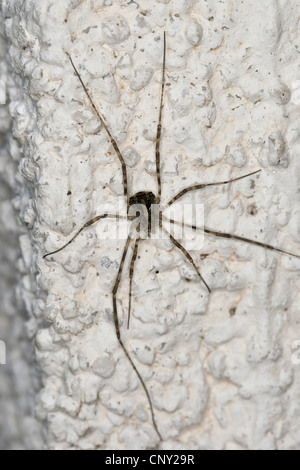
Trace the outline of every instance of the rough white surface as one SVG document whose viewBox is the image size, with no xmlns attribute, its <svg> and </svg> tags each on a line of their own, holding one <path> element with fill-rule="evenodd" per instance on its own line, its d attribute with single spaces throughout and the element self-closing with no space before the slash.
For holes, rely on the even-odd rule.
<svg viewBox="0 0 300 470">
<path fill-rule="evenodd" d="M 230 2 L 183 0 L 132 1 L 2 0 L 12 68 L 23 78 L 23 93 L 14 97 L 10 110 L 14 120 L 14 133 L 25 150 L 19 169 L 33 189 L 22 217 L 31 230 L 21 242 L 24 264 L 37 273 L 39 298 L 33 301 L 25 281 L 22 292 L 32 309 L 37 358 L 43 374 L 43 387 L 37 398 L 36 417 L 45 422 L 49 449 L 144 449 L 157 445 L 144 392 L 116 339 L 112 315 L 111 291 L 125 241 L 103 240 L 102 232 L 111 222 L 105 222 L 83 232 L 77 241 L 50 261 L 41 259 L 43 254 L 62 245 L 87 220 L 100 212 L 104 205 L 118 206 L 122 185 L 120 166 L 104 130 L 99 125 L 64 52 L 69 51 L 119 145 L 128 164 L 130 194 L 143 190 L 156 192 L 154 150 L 160 90 L 163 30 L 167 33 L 166 93 L 162 138 L 163 200 L 167 201 L 180 190 L 195 183 L 220 181 L 262 168 L 259 177 L 247 179 L 230 186 L 204 189 L 184 201 L 204 202 L 207 226 L 256 239 L 300 253 L 299 204 L 299 69 L 299 8 L 292 2 L 281 0 Z M 205 238 L 205 246 L 192 254 L 213 291 L 210 297 L 181 255 L 170 244 L 146 241 L 141 246 L 135 272 L 132 320 L 127 332 L 128 275 L 124 275 L 118 305 L 123 339 L 150 390 L 159 429 L 164 439 L 161 449 L 291 449 L 300 447 L 299 414 L 299 366 L 292 364 L 292 343 L 299 338 L 299 261 L 242 243 Z"/>
<path fill-rule="evenodd" d="M 18 247 L 18 239 L 23 248 L 31 244 L 28 235 L 24 235 L 25 229 L 20 223 L 22 219 L 22 210 L 28 201 L 26 183 L 17 173 L 17 165 L 21 158 L 21 152 L 17 142 L 13 137 L 11 131 L 11 120 L 9 114 L 9 105 L 10 99 L 14 99 L 20 92 L 21 81 L 15 82 L 9 68 L 9 63 L 5 61 L 6 47 L 3 16 L 0 10 L 0 75 L 2 83 L 4 84 L 0 107 L 0 241 L 0 341 L 5 343 L 5 364 L 0 363 L 0 450 L 17 449 L 37 449 L 42 447 L 42 425 L 33 418 L 33 406 L 36 390 L 40 388 L 39 377 L 36 373 L 32 339 L 34 332 L 32 328 L 33 324 L 29 317 L 31 313 L 31 302 L 34 297 L 32 279 L 29 272 L 31 261 L 30 251 L 24 251 L 24 258 L 26 265 L 20 257 L 20 251 Z"/>
</svg>

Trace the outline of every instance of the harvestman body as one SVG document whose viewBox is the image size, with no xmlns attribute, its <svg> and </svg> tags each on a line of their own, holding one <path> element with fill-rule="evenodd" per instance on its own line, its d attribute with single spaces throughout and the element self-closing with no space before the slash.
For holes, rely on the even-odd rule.
<svg viewBox="0 0 300 470">
<path fill-rule="evenodd" d="M 210 235 L 223 238 L 229 238 L 248 243 L 299 258 L 300 256 L 258 241 L 251 240 L 237 235 L 215 231 L 204 226 L 200 227 L 181 223 L 163 216 L 163 211 L 188 192 L 202 189 L 206 187 L 227 184 L 257 174 L 260 170 L 226 181 L 194 185 L 182 190 L 163 206 L 161 204 L 161 174 L 160 151 L 161 129 L 165 82 L 166 36 L 164 31 L 163 42 L 163 60 L 159 115 L 157 129 L 155 150 L 157 188 L 157 195 L 145 190 L 128 197 L 127 168 L 124 159 L 118 146 L 94 102 L 75 65 L 70 55 L 67 53 L 72 66 L 94 111 L 98 117 L 109 138 L 121 165 L 123 178 L 124 195 L 127 206 L 127 216 L 107 213 L 96 216 L 84 224 L 69 241 L 60 248 L 44 255 L 44 258 L 57 253 L 72 243 L 84 229 L 105 218 L 120 219 L 126 219 L 135 224 L 135 233 L 133 237 L 133 230 L 130 231 L 126 241 L 114 286 L 112 292 L 113 316 L 117 339 L 136 374 L 145 392 L 149 404 L 153 426 L 160 440 L 162 440 L 155 417 L 151 397 L 143 379 L 122 340 L 120 330 L 117 308 L 117 295 L 126 256 L 130 245 L 134 245 L 130 264 L 129 281 L 130 279 L 129 294 L 128 321 L 127 328 L 129 326 L 131 307 L 131 296 L 134 267 L 138 252 L 139 243 L 145 238 L 150 238 L 152 231 L 151 220 L 152 212 L 156 208 L 159 229 L 165 233 L 171 241 L 183 254 L 192 265 L 209 292 L 211 291 L 190 254 L 163 226 L 163 221 L 167 221 L 172 224 L 179 224 L 197 230 L 201 230 Z M 142 220 L 147 220 L 147 226 L 146 235 L 141 233 L 140 228 L 136 226 L 136 221 L 139 217 Z"/>
</svg>

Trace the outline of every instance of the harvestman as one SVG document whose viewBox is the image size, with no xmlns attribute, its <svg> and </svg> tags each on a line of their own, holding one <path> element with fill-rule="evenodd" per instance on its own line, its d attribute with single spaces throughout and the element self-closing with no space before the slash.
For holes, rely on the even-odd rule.
<svg viewBox="0 0 300 470">
<path fill-rule="evenodd" d="M 120 219 L 126 219 L 132 221 L 132 225 L 137 223 L 135 219 L 146 221 L 147 227 L 146 235 L 137 226 L 133 237 L 133 229 L 129 232 L 123 252 L 117 275 L 112 291 L 113 316 L 116 334 L 119 343 L 138 378 L 145 392 L 149 404 L 153 426 L 160 440 L 162 440 L 155 417 L 151 397 L 143 379 L 122 340 L 120 330 L 117 308 L 117 296 L 124 264 L 129 246 L 133 244 L 133 251 L 130 263 L 129 280 L 129 288 L 128 327 L 129 323 L 131 308 L 132 283 L 135 263 L 137 257 L 139 244 L 144 238 L 151 238 L 152 231 L 151 220 L 151 211 L 156 206 L 159 229 L 164 232 L 194 268 L 202 282 L 210 293 L 211 291 L 207 283 L 201 274 L 193 259 L 186 249 L 163 227 L 163 221 L 167 221 L 172 224 L 179 224 L 218 237 L 237 240 L 299 258 L 300 256 L 272 246 L 267 244 L 236 235 L 215 231 L 204 226 L 200 227 L 179 222 L 163 216 L 163 211 L 188 192 L 199 190 L 209 186 L 214 186 L 228 184 L 259 173 L 261 169 L 227 181 L 193 185 L 182 190 L 163 206 L 161 204 L 161 194 L 162 190 L 161 177 L 160 149 L 162 113 L 164 105 L 166 47 L 166 35 L 164 31 L 163 40 L 163 59 L 159 114 L 156 137 L 155 152 L 157 186 L 158 190 L 156 195 L 149 191 L 139 192 L 129 197 L 128 193 L 127 168 L 123 157 L 118 145 L 107 126 L 105 120 L 94 103 L 91 95 L 81 77 L 69 53 L 67 55 L 74 70 L 94 111 L 107 134 L 121 165 L 122 170 L 124 195 L 127 206 L 127 215 L 110 214 L 104 213 L 94 217 L 83 225 L 68 242 L 58 249 L 44 255 L 43 258 L 56 254 L 73 242 L 84 229 L 105 218 Z M 136 215 L 131 215 L 133 205 Z"/>
</svg>

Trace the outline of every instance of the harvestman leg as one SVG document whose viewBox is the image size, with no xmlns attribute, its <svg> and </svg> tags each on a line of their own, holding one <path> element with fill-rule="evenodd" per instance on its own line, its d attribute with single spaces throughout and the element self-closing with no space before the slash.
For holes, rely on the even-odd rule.
<svg viewBox="0 0 300 470">
<path fill-rule="evenodd" d="M 122 341 L 120 333 L 120 329 L 117 310 L 117 294 L 121 278 L 123 268 L 129 245 L 132 239 L 129 233 L 124 249 L 117 276 L 113 289 L 112 293 L 113 303 L 113 312 L 115 328 L 118 341 L 132 367 L 137 375 L 144 390 L 147 397 L 150 409 L 152 420 L 153 425 L 155 430 L 161 441 L 163 440 L 158 430 L 154 414 L 151 398 L 146 386 L 142 377 L 131 358 L 125 346 Z"/>
<path fill-rule="evenodd" d="M 123 177 L 124 197 L 125 195 L 127 206 L 127 211 L 129 207 L 128 194 L 127 186 L 128 188 L 127 177 L 127 170 L 125 162 L 123 157 L 117 144 L 115 140 L 111 134 L 102 116 L 94 103 L 90 94 L 77 69 L 69 53 L 66 51 L 67 56 L 68 56 L 72 66 L 82 86 L 95 112 L 108 135 L 112 145 L 118 157 L 121 164 Z"/>
<path fill-rule="evenodd" d="M 211 293 L 211 290 L 201 274 L 195 263 L 193 259 L 186 249 L 166 230 L 161 223 L 161 227 L 162 229 L 170 239 L 175 246 L 180 250 L 191 264 L 192 264 L 201 280 L 204 284 L 210 293 Z"/>
<path fill-rule="evenodd" d="M 134 272 L 134 267 L 137 256 L 138 251 L 138 247 L 140 240 L 139 238 L 136 238 L 133 252 L 130 265 L 130 271 L 129 276 L 130 280 L 129 293 L 129 299 L 128 316 L 127 329 L 129 329 L 130 321 L 131 308 L 132 292 L 132 284 Z"/>
<path fill-rule="evenodd" d="M 209 186 L 213 186 L 227 184 L 237 181 L 255 174 L 259 173 L 261 170 L 257 170 L 248 174 L 232 179 L 226 181 L 220 182 L 208 183 L 196 185 L 186 188 L 181 191 L 170 200 L 166 205 L 163 210 L 170 206 L 178 199 L 187 193 L 191 191 L 202 189 Z"/>
<path fill-rule="evenodd" d="M 164 106 L 163 101 L 164 97 L 165 79 L 165 69 L 166 47 L 166 35 L 164 30 L 163 42 L 164 40 L 163 57 L 163 63 L 162 80 L 161 91 L 160 104 L 159 117 L 157 129 L 156 142 L 155 152 L 156 158 L 156 172 L 157 176 L 158 194 L 157 198 L 159 205 L 161 198 L 161 183 L 160 160 L 160 149 L 161 131 L 162 111 Z"/>
<path fill-rule="evenodd" d="M 90 226 L 100 220 L 105 218 L 126 219 L 129 217 L 119 215 L 117 214 L 101 214 L 103 215 L 96 216 L 84 224 L 68 242 L 60 248 L 52 252 L 50 252 L 44 255 L 43 258 L 45 258 L 49 256 L 57 253 L 61 251 L 75 240 L 82 231 L 86 228 Z"/>
<path fill-rule="evenodd" d="M 190 228 L 194 230 L 201 230 L 210 235 L 216 236 L 217 237 L 236 240 L 255 245 L 269 250 L 274 251 L 291 256 L 298 258 L 300 258 L 300 255 L 295 254 L 273 246 L 265 243 L 253 240 L 243 237 L 236 235 L 231 234 L 217 231 L 210 229 L 204 226 L 202 227 L 198 227 L 194 225 L 187 224 L 163 217 L 163 219 L 171 223 L 171 224 L 175 224 L 183 226 Z"/>
<path fill-rule="evenodd" d="M 131 239 L 129 234 L 125 245 L 119 269 L 112 293 L 113 301 L 113 314 L 116 333 L 118 341 L 130 363 L 135 372 L 136 373 L 145 392 L 150 408 L 153 426 L 160 440 L 163 440 L 160 434 L 156 423 L 151 399 L 148 391 L 141 375 L 132 360 L 125 346 L 122 341 L 120 334 L 119 320 L 118 319 L 116 297 L 119 286 L 124 263 Z M 84 224 L 68 242 L 60 248 L 52 252 L 46 254 L 42 257 L 44 258 L 57 253 L 62 250 L 75 240 L 80 233 L 87 227 L 95 223 L 101 219 L 107 218 L 126 219 L 128 218 L 124 216 L 108 214 L 104 214 L 95 217 Z M 134 262 L 137 256 L 137 252 L 139 240 L 137 239 L 135 242 L 134 250 L 131 262 L 130 273 L 130 303 L 131 301 L 131 288 Z M 129 314 L 130 316 L 130 309 Z"/>
<path fill-rule="evenodd" d="M 218 237 L 230 239 L 231 238 L 236 240 L 245 242 L 258 246 L 262 247 L 266 249 L 276 251 L 283 254 L 289 255 L 295 257 L 300 258 L 300 255 L 294 254 L 290 252 L 281 249 L 265 243 L 252 240 L 239 236 L 221 232 L 216 231 L 203 227 L 203 231 L 208 234 Z"/>
</svg>

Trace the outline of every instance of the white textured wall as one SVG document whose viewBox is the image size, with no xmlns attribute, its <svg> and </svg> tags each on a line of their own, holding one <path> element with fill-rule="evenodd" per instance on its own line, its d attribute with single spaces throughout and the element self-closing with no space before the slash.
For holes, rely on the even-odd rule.
<svg viewBox="0 0 300 470">
<path fill-rule="evenodd" d="M 3 17 L 0 10 L 0 84 L 1 88 L 0 107 L 0 341 L 4 343 L 5 347 L 0 349 L 0 450 L 41 448 L 43 440 L 42 435 L 42 425 L 33 417 L 33 409 L 36 391 L 41 387 L 41 373 L 37 373 L 32 339 L 34 335 L 31 304 L 34 297 L 34 278 L 30 274 L 30 252 L 27 256 L 28 260 L 26 265 L 20 255 L 20 249 L 18 245 L 30 244 L 29 236 L 20 222 L 24 222 L 24 209 L 28 203 L 28 187 L 26 181 L 17 173 L 18 163 L 22 157 L 22 150 L 17 141 L 13 139 L 11 131 L 12 120 L 9 115 L 9 101 L 17 99 L 23 82 L 10 72 L 10 65 L 5 56 L 7 51 L 5 38 Z"/>
<path fill-rule="evenodd" d="M 32 316 L 27 328 L 30 339 L 34 337 L 42 387 L 36 398 L 35 415 L 44 424 L 48 448 L 110 449 L 149 448 L 157 444 L 144 391 L 117 342 L 112 317 L 111 291 L 125 241 L 102 240 L 101 230 L 110 225 L 105 222 L 87 230 L 53 261 L 41 259 L 43 254 L 62 245 L 86 220 L 100 213 L 104 204 L 117 205 L 122 190 L 120 165 L 104 132 L 93 113 L 64 52 L 70 52 L 128 161 L 129 191 L 156 190 L 154 167 L 154 146 L 160 90 L 163 30 L 167 30 L 167 92 L 162 134 L 163 198 L 165 202 L 182 188 L 197 183 L 219 181 L 262 168 L 260 176 L 228 186 L 203 190 L 185 201 L 204 202 L 207 226 L 249 237 L 300 253 L 299 208 L 299 79 L 299 9 L 294 2 L 279 0 L 229 2 L 182 0 L 130 1 L 2 0 L 9 50 L 7 59 L 13 80 L 10 111 L 14 121 L 13 134 L 23 148 L 19 171 L 28 182 L 21 187 L 21 218 L 29 229 L 20 240 L 25 274 L 19 292 Z M 131 327 L 128 332 L 125 325 L 128 297 L 128 277 L 126 273 L 119 295 L 119 314 L 123 339 L 152 394 L 157 424 L 164 439 L 161 449 L 291 449 L 300 447 L 299 415 L 299 366 L 292 364 L 292 343 L 299 338 L 299 260 L 245 244 L 206 238 L 204 247 L 192 254 L 213 292 L 210 297 L 180 253 L 165 243 L 143 242 L 136 266 Z M 26 447 L 42 447 L 39 427 Z M 9 142 L 13 160 L 15 142 Z"/>
</svg>

